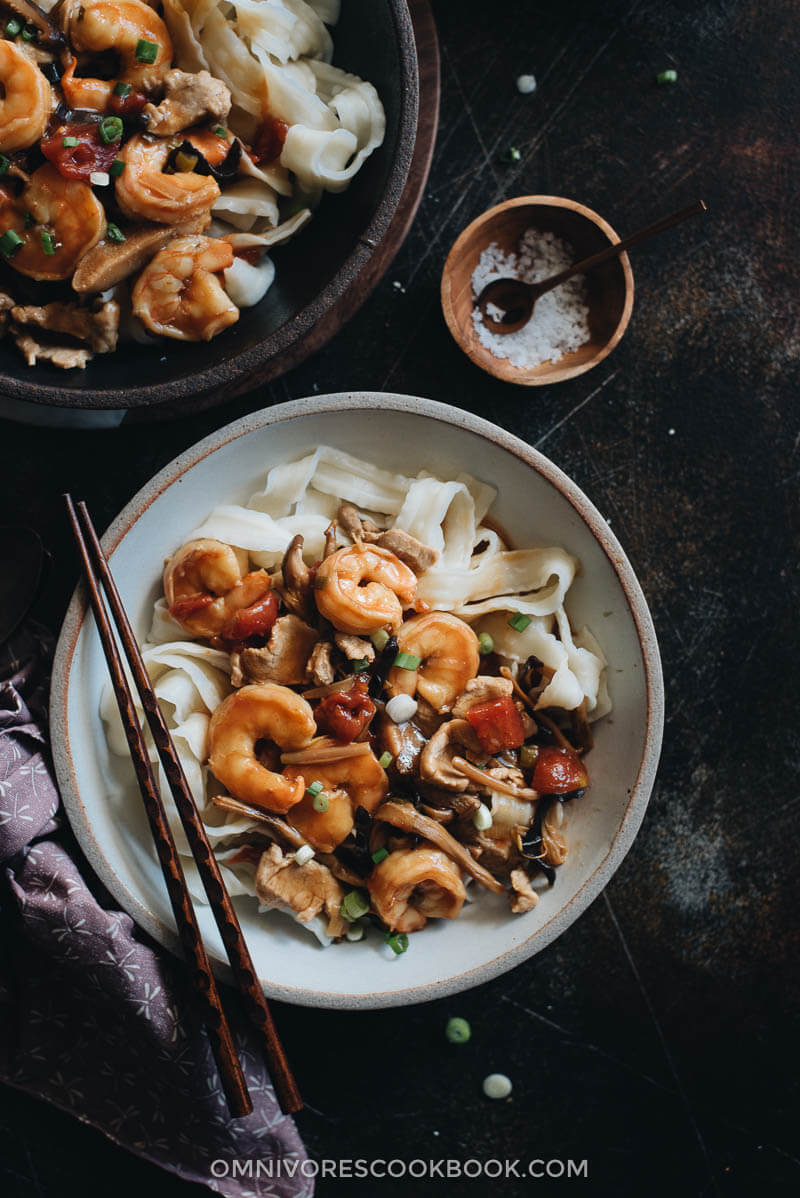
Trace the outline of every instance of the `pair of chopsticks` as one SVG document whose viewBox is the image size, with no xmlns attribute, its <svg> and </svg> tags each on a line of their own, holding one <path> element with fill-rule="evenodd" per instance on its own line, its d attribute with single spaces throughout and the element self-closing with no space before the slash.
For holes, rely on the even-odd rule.
<svg viewBox="0 0 800 1198">
<path fill-rule="evenodd" d="M 241 995 L 250 1020 L 259 1032 L 278 1100 L 284 1113 L 295 1113 L 303 1104 L 235 913 L 133 633 L 85 503 L 75 506 L 69 493 L 64 498 L 81 560 L 97 625 L 141 793 L 181 941 L 188 960 L 204 1021 L 232 1117 L 243 1117 L 254 1110 L 202 939 L 180 860 L 148 754 L 144 738 L 101 591 L 102 586 L 152 734 Z"/>
</svg>

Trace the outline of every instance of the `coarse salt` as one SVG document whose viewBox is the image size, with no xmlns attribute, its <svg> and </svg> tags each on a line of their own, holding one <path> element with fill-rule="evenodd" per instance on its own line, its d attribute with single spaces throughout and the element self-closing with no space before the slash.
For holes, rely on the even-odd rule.
<svg viewBox="0 0 800 1198">
<path fill-rule="evenodd" d="M 473 311 L 473 321 L 479 341 L 496 357 L 503 358 L 518 368 L 531 368 L 548 361 L 557 362 L 567 353 L 573 352 L 590 339 L 584 277 L 579 275 L 540 297 L 527 324 L 514 333 L 499 334 L 489 331 L 477 306 Z M 491 243 L 483 252 L 472 276 L 472 290 L 476 298 L 488 283 L 503 277 L 515 277 L 527 282 L 538 282 L 558 273 L 573 263 L 573 248 L 552 233 L 529 228 L 521 237 L 517 253 L 505 254 L 496 243 Z M 489 308 L 489 314 L 497 319 L 497 309 Z"/>
</svg>

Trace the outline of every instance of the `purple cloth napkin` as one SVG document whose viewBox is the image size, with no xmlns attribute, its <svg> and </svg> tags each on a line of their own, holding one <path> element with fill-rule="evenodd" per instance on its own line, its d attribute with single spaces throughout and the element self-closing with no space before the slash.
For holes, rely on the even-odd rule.
<svg viewBox="0 0 800 1198">
<path fill-rule="evenodd" d="M 84 862 L 61 811 L 48 751 L 46 709 L 51 641 L 44 629 L 30 624 L 0 649 L 0 896 L 4 914 L 0 962 L 0 1079 L 55 1104 L 100 1129 L 108 1138 L 180 1176 L 235 1198 L 247 1195 L 301 1198 L 314 1192 L 305 1150 L 292 1120 L 281 1113 L 253 1032 L 225 995 L 233 1032 L 255 1107 L 248 1118 L 230 1121 L 207 1038 L 192 1017 L 188 982 L 183 967 L 140 932 L 128 916 L 117 908 Z M 233 1161 L 252 1162 L 237 1170 Z"/>
</svg>

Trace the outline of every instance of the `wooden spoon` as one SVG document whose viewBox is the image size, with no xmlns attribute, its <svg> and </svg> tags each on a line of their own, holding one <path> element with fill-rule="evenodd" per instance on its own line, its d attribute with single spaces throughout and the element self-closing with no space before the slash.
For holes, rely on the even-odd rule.
<svg viewBox="0 0 800 1198">
<path fill-rule="evenodd" d="M 492 281 L 481 292 L 475 302 L 488 329 L 493 333 L 506 334 L 518 331 L 530 320 L 535 305 L 540 297 L 579 273 L 583 273 L 605 262 L 652 237 L 673 227 L 690 217 L 706 211 L 707 205 L 700 199 L 693 204 L 668 216 L 545 280 L 535 283 L 507 277 Z M 499 320 L 488 314 L 486 305 L 491 305 L 503 312 Z"/>
</svg>

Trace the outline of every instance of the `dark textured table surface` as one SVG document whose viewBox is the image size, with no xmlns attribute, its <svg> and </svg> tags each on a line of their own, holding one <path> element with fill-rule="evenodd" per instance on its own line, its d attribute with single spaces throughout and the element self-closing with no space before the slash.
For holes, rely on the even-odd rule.
<svg viewBox="0 0 800 1198">
<path fill-rule="evenodd" d="M 215 411 L 169 425 L 79 433 L 0 425 L 0 492 L 5 520 L 25 519 L 39 530 L 56 560 L 38 615 L 56 627 L 76 573 L 58 496 L 67 486 L 84 494 L 103 525 L 150 475 L 197 438 L 249 410 L 316 391 L 379 389 L 429 396 L 486 415 L 543 450 L 574 478 L 610 520 L 642 581 L 659 632 L 667 687 L 667 725 L 659 777 L 642 832 L 604 895 L 554 945 L 510 974 L 467 994 L 425 1006 L 356 1015 L 277 1007 L 278 1018 L 308 1104 L 298 1123 L 315 1156 L 588 1159 L 589 1181 L 550 1182 L 603 1194 L 771 1195 L 800 1193 L 797 1068 L 798 974 L 797 599 L 798 359 L 797 4 L 746 0 L 561 0 L 557 3 L 437 0 L 443 74 L 442 120 L 430 184 L 411 235 L 375 296 L 327 349 L 269 388 Z M 571 196 L 596 209 L 623 233 L 702 195 L 711 214 L 635 253 L 636 302 L 631 326 L 617 351 L 593 373 L 550 389 L 518 390 L 483 376 L 460 355 L 444 327 L 437 297 L 442 263 L 459 230 L 502 197 L 536 192 Z M 0 1097 L 0 1188 L 9 1198 L 77 1193 L 174 1198 L 200 1192 L 130 1157 L 66 1116 L 6 1090 Z M 320 1184 L 319 1192 L 451 1194 L 452 1182 Z M 481 1078 L 496 1068 L 513 1076 L 513 1100 L 491 1104 L 480 1095 Z M 464 1049 L 445 1043 L 442 1023 L 454 1012 L 471 1020 L 474 1038 Z M 522 1195 L 548 1182 L 494 1182 L 497 1192 Z M 521 71 L 537 75 L 536 95 L 519 96 L 513 82 Z M 675 86 L 656 86 L 654 76 L 668 66 L 679 72 Z M 498 154 L 513 143 L 523 152 L 518 164 L 502 165 Z"/>
</svg>

